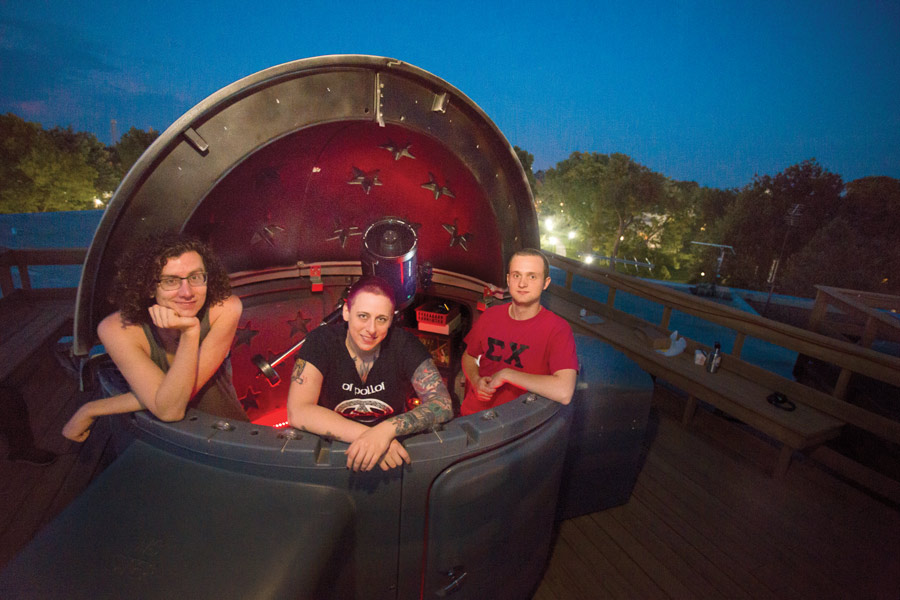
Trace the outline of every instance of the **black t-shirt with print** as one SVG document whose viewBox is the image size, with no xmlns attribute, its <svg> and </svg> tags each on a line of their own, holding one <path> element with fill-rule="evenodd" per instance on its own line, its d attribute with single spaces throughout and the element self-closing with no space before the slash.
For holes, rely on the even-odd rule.
<svg viewBox="0 0 900 600">
<path fill-rule="evenodd" d="M 391 327 L 381 344 L 379 356 L 373 365 L 364 384 L 361 380 L 345 344 L 347 333 L 346 322 L 316 328 L 307 335 L 307 340 L 298 352 L 298 357 L 314 365 L 324 376 L 318 404 L 332 409 L 346 417 L 367 424 L 374 424 L 385 418 L 404 412 L 407 398 L 414 393 L 411 383 L 412 376 L 421 363 L 431 357 L 427 350 L 414 335 L 401 328 Z"/>
</svg>

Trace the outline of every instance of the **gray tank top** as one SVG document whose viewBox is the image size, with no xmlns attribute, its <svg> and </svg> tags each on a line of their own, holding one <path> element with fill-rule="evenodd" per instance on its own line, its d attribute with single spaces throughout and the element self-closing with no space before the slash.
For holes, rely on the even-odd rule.
<svg viewBox="0 0 900 600">
<path fill-rule="evenodd" d="M 226 357 L 222 364 L 209 380 L 190 401 L 189 406 L 205 412 L 212 415 L 232 420 L 249 421 L 237 397 L 236 391 L 232 383 L 230 357 Z M 170 365 L 156 327 L 147 323 L 142 323 L 142 327 L 150 347 L 150 358 L 164 372 L 168 372 Z M 201 344 L 209 332 L 210 327 L 208 310 L 204 309 L 200 322 L 201 326 L 200 339 Z"/>
</svg>

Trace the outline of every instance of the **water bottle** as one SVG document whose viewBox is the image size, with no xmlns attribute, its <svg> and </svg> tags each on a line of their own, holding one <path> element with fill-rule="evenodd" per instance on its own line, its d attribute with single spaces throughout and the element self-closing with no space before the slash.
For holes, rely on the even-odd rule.
<svg viewBox="0 0 900 600">
<path fill-rule="evenodd" d="M 718 369 L 721 361 L 721 347 L 718 341 L 714 343 L 714 347 L 712 351 L 709 355 L 706 362 L 706 368 L 707 372 L 711 373 L 715 373 Z"/>
</svg>

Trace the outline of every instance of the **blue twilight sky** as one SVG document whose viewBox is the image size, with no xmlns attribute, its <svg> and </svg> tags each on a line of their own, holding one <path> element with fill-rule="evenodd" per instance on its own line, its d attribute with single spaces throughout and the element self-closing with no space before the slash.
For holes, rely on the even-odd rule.
<svg viewBox="0 0 900 600">
<path fill-rule="evenodd" d="M 362 2 L 246 1 L 0 0 L 0 113 L 12 112 L 28 120 L 93 132 L 102 142 L 110 143 L 110 119 L 116 119 L 120 135 L 132 126 L 163 130 L 202 99 L 235 80 L 276 64 L 311 56 L 346 53 L 391 56 L 424 69 L 453 84 L 480 105 L 510 141 L 535 155 L 535 170 L 551 167 L 574 151 L 621 153 L 669 177 L 721 188 L 744 186 L 757 174 L 773 174 L 810 157 L 848 181 L 868 175 L 900 176 L 900 1 L 691 0 L 512 2 L 426 1 Z"/>
</svg>

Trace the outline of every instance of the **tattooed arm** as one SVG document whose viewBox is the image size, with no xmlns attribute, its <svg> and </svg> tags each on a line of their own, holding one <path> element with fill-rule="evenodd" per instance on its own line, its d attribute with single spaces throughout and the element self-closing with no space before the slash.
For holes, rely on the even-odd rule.
<svg viewBox="0 0 900 600">
<path fill-rule="evenodd" d="M 419 365 L 412 378 L 412 384 L 420 401 L 420 405 L 413 410 L 396 416 L 388 420 L 394 427 L 395 435 L 403 435 L 423 431 L 434 425 L 448 421 L 452 418 L 452 405 L 449 393 L 432 359 L 428 358 Z"/>
<path fill-rule="evenodd" d="M 370 428 L 364 425 L 345 418 L 332 410 L 317 404 L 323 381 L 323 375 L 315 365 L 299 358 L 293 368 L 287 403 L 288 421 L 292 427 L 328 438 L 350 443 Z"/>
<path fill-rule="evenodd" d="M 411 381 L 420 401 L 420 405 L 415 409 L 388 419 L 369 429 L 356 439 L 347 450 L 348 461 L 352 460 L 355 468 L 370 469 L 376 464 L 380 464 L 383 471 L 411 461 L 405 449 L 395 438 L 398 436 L 423 431 L 436 424 L 450 420 L 452 416 L 452 406 L 449 394 L 432 359 L 428 358 L 421 363 L 414 373 Z"/>
</svg>

